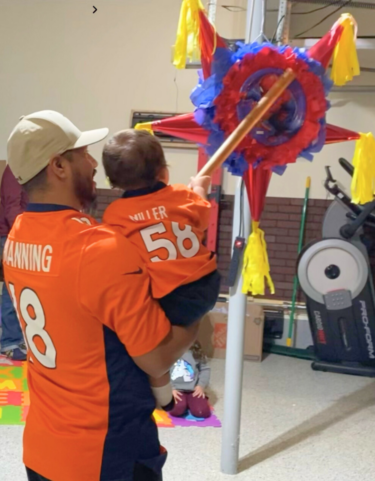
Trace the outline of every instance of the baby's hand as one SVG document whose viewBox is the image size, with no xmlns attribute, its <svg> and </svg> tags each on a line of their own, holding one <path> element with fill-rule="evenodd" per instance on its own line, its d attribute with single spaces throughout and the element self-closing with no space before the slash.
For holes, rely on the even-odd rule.
<svg viewBox="0 0 375 481">
<path fill-rule="evenodd" d="M 210 185 L 211 181 L 211 177 L 209 176 L 199 176 L 195 177 L 190 178 L 190 182 L 189 187 L 193 189 L 196 187 L 200 187 L 206 190 L 207 191 Z"/>
<path fill-rule="evenodd" d="M 203 197 L 206 197 L 211 183 L 211 177 L 209 176 L 198 176 L 196 177 L 192 177 L 189 186 L 194 192 Z"/>
<path fill-rule="evenodd" d="M 205 393 L 203 388 L 200 386 L 196 386 L 194 390 L 193 397 L 203 398 L 205 397 Z"/>
<path fill-rule="evenodd" d="M 181 400 L 182 402 L 182 396 L 180 392 L 176 390 L 173 390 L 172 392 L 176 403 L 180 402 Z"/>
</svg>

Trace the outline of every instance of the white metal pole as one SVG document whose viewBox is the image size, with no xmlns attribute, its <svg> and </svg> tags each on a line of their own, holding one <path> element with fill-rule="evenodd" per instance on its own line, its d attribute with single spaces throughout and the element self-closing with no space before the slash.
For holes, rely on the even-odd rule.
<svg viewBox="0 0 375 481">
<path fill-rule="evenodd" d="M 289 40 L 290 26 L 290 22 L 292 7 L 292 2 L 289 0 L 279 0 L 278 26 L 277 30 L 277 34 L 276 38 L 279 45 L 287 44 Z"/>
<path fill-rule="evenodd" d="M 230 291 L 228 319 L 227 346 L 225 372 L 224 413 L 222 436 L 221 470 L 224 474 L 235 475 L 238 471 L 242 391 L 244 342 L 245 324 L 247 301 L 247 296 L 241 292 L 243 280 L 241 272 L 239 272 L 236 284 Z M 239 180 L 236 190 L 235 197 L 233 228 L 233 242 L 239 233 L 241 206 L 242 204 L 243 226 L 243 234 L 246 240 L 250 232 L 250 215 L 249 204 L 246 191 L 241 196 L 241 180 Z M 261 31 L 263 8 L 264 4 L 262 0 L 248 0 L 246 43 L 256 40 Z"/>
<path fill-rule="evenodd" d="M 230 294 L 228 318 L 226 362 L 225 367 L 224 419 L 223 419 L 221 465 L 222 473 L 232 475 L 237 474 L 238 468 L 240 433 L 243 369 L 244 339 L 247 297 L 242 291 L 243 276 L 240 269 L 235 286 L 230 289 Z M 242 209 L 243 225 L 243 234 L 246 240 L 250 232 L 250 216 L 249 205 L 246 190 L 241 197 L 242 180 L 239 178 L 235 194 L 233 226 L 233 243 L 240 230 L 240 217 Z"/>
<path fill-rule="evenodd" d="M 210 0 L 208 6 L 208 18 L 212 24 L 215 24 L 217 7 L 217 0 Z"/>
</svg>

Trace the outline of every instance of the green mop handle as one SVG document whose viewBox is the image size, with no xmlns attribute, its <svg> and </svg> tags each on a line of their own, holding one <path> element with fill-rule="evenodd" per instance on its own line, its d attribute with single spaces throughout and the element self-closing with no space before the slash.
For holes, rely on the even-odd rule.
<svg viewBox="0 0 375 481">
<path fill-rule="evenodd" d="M 303 207 L 302 216 L 300 228 L 298 248 L 298 256 L 301 251 L 303 246 L 304 234 L 306 219 L 308 201 L 311 182 L 311 178 L 309 176 L 306 180 L 306 186 L 304 202 Z M 294 321 L 295 307 L 297 295 L 298 287 L 298 278 L 295 274 L 294 279 L 292 302 L 289 323 L 289 331 L 287 341 L 287 346 L 290 347 L 292 346 L 292 342 L 294 327 Z"/>
</svg>

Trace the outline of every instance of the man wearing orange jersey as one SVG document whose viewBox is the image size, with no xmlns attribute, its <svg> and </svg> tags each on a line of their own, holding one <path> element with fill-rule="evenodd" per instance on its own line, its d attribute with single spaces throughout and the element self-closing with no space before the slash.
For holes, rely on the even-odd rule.
<svg viewBox="0 0 375 481">
<path fill-rule="evenodd" d="M 159 444 L 156 426 L 151 416 L 155 406 L 147 375 L 161 377 L 195 340 L 197 325 L 188 328 L 171 326 L 159 304 L 150 297 L 150 279 L 136 250 L 125 238 L 81 212 L 95 197 L 94 175 L 97 164 L 87 151 L 87 146 L 104 139 L 109 130 L 103 129 L 82 133 L 67 119 L 57 112 L 43 111 L 21 118 L 8 140 L 8 160 L 10 168 L 29 196 L 30 202 L 26 212 L 18 217 L 9 235 L 4 251 L 4 269 L 6 282 L 23 329 L 28 348 L 29 385 L 31 403 L 24 434 L 24 458 L 29 481 L 160 481 L 166 454 Z"/>
</svg>

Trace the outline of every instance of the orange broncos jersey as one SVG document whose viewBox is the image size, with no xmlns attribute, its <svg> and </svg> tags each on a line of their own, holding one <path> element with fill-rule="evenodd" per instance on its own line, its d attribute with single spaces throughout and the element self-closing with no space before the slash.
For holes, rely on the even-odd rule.
<svg viewBox="0 0 375 481">
<path fill-rule="evenodd" d="M 18 217 L 8 238 L 3 255 L 5 278 L 23 329 L 28 349 L 28 377 L 30 392 L 30 409 L 26 423 L 24 438 L 24 462 L 26 466 L 52 481 L 107 481 L 117 479 L 132 481 L 134 465 L 138 462 L 161 468 L 163 462 L 155 424 L 151 418 L 155 404 L 149 385 L 148 376 L 137 367 L 131 357 L 144 355 L 156 348 L 169 332 L 170 325 L 159 305 L 149 296 L 150 281 L 140 257 L 130 242 L 108 227 L 98 226 L 95 220 L 72 209 L 52 205 L 30 204 L 29 211 Z"/>
<path fill-rule="evenodd" d="M 166 185 L 160 182 L 152 189 L 142 189 L 124 194 L 123 198 L 116 200 L 106 210 L 103 218 L 104 222 L 120 229 L 124 236 L 135 245 L 146 264 L 151 277 L 152 295 L 157 299 L 164 297 L 178 287 L 195 281 L 213 272 L 216 268 L 216 258 L 203 244 L 204 232 L 208 228 L 210 212 L 210 203 L 202 198 L 184 185 Z"/>
</svg>

